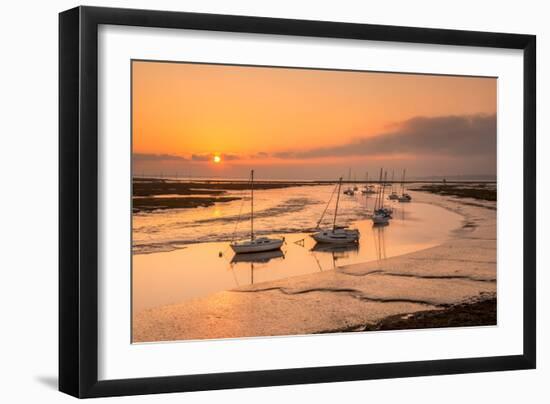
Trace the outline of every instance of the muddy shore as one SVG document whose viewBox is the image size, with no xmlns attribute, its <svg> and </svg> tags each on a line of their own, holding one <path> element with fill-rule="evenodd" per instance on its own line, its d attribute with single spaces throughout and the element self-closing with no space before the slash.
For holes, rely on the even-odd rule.
<svg viewBox="0 0 550 404">
<path fill-rule="evenodd" d="M 464 218 L 461 227 L 452 232 L 448 241 L 435 247 L 383 260 L 339 267 L 333 271 L 305 275 L 247 286 L 176 304 L 141 311 L 133 314 L 133 341 L 138 342 L 310 334 L 327 332 L 422 328 L 479 325 L 495 325 L 496 318 L 496 201 L 440 195 L 428 192 L 412 192 L 415 201 L 437 205 L 458 213 Z"/>
<path fill-rule="evenodd" d="M 169 209 L 186 209 L 211 206 L 217 203 L 229 202 L 241 199 L 237 196 L 226 196 L 227 191 L 242 190 L 250 190 L 250 183 L 245 181 L 237 182 L 193 181 L 171 181 L 159 179 L 134 179 L 132 186 L 132 212 L 135 213 Z M 265 182 L 259 181 L 254 184 L 254 188 L 260 190 L 284 188 L 290 187 L 312 185 L 311 183 L 277 182 Z"/>
</svg>

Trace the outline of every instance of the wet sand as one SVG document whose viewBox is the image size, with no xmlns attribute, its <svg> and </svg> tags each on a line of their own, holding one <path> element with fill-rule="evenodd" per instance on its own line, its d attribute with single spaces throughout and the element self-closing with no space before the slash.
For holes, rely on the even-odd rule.
<svg viewBox="0 0 550 404">
<path fill-rule="evenodd" d="M 434 204 L 458 213 L 464 218 L 461 227 L 452 232 L 450 240 L 435 247 L 379 261 L 342 266 L 334 270 L 251 285 L 176 304 L 140 311 L 133 316 L 133 342 L 142 342 L 306 334 L 343 331 L 362 331 L 375 329 L 385 320 L 391 319 L 398 329 L 414 328 L 432 314 L 440 320 L 433 320 L 434 327 L 443 326 L 445 317 L 450 318 L 459 306 L 471 316 L 456 316 L 452 326 L 469 325 L 479 310 L 476 305 L 496 298 L 496 202 L 453 197 L 421 192 L 413 192 L 414 201 Z M 485 321 L 476 324 L 490 325 L 496 316 L 496 305 L 484 305 L 489 312 Z M 428 317 L 418 317 L 424 311 Z M 409 320 L 400 322 L 394 319 Z"/>
<path fill-rule="evenodd" d="M 204 207 L 212 206 L 216 203 L 228 202 L 241 199 L 236 197 L 211 197 L 207 196 L 203 197 L 152 197 L 134 198 L 132 208 L 133 213 L 144 212 L 148 212 L 165 209 L 176 209 Z"/>
<path fill-rule="evenodd" d="M 250 183 L 246 181 L 209 181 L 171 180 L 140 178 L 134 178 L 132 186 L 133 201 L 132 208 L 133 213 L 146 212 L 168 209 L 187 209 L 212 206 L 216 203 L 230 202 L 242 198 L 222 196 L 231 190 L 250 190 Z M 311 182 L 289 182 L 257 181 L 254 185 L 255 189 L 265 190 L 310 185 L 316 185 Z"/>
<path fill-rule="evenodd" d="M 422 185 L 418 188 L 410 188 L 414 190 L 434 193 L 436 194 L 450 196 L 454 196 L 462 198 L 470 198 L 489 201 L 497 201 L 497 195 L 496 184 L 431 184 L 429 185 Z"/>
</svg>

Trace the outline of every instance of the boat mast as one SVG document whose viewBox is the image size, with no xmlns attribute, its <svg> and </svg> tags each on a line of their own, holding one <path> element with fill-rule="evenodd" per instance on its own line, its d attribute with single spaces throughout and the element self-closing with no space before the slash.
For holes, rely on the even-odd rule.
<svg viewBox="0 0 550 404">
<path fill-rule="evenodd" d="M 392 182 L 391 186 L 392 194 L 395 192 L 394 189 L 394 169 L 392 169 Z"/>
<path fill-rule="evenodd" d="M 381 167 L 380 171 L 379 180 L 379 186 L 377 194 L 377 198 L 375 202 L 375 209 L 377 209 L 382 206 L 380 206 L 381 195 L 382 179 L 382 174 L 383 170 Z"/>
<path fill-rule="evenodd" d="M 374 205 L 374 210 L 375 212 L 378 207 L 378 203 L 379 193 L 380 192 L 379 188 L 377 188 L 376 193 L 376 197 Z"/>
<path fill-rule="evenodd" d="M 338 208 L 339 202 L 340 190 L 341 192 L 342 177 L 340 177 L 339 182 L 337 196 L 336 204 L 333 221 L 333 232 L 336 228 L 336 221 Z"/>
<path fill-rule="evenodd" d="M 386 184 L 387 180 L 387 171 L 385 171 L 384 174 L 384 184 L 382 188 L 381 195 L 380 204 L 380 208 L 384 207 L 383 206 L 383 201 L 385 189 Z"/>
<path fill-rule="evenodd" d="M 404 185 L 405 175 L 406 169 L 403 169 L 402 179 L 401 184 L 401 192 L 403 196 L 404 194 Z"/>
<path fill-rule="evenodd" d="M 254 170 L 251 170 L 251 231 L 250 236 L 252 242 L 254 239 L 254 206 Z"/>
</svg>

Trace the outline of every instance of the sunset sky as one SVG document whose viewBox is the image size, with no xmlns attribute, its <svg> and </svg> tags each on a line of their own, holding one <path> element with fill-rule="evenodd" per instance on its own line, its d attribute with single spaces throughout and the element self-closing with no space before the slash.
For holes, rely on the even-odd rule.
<svg viewBox="0 0 550 404">
<path fill-rule="evenodd" d="M 497 79 L 481 78 L 296 69 L 133 61 L 132 66 L 132 123 L 134 175 L 245 177 L 253 167 L 261 178 L 302 179 L 330 179 L 347 174 L 350 168 L 359 180 L 368 170 L 372 176 L 382 167 L 397 172 L 405 167 L 411 176 L 496 175 L 496 99 Z"/>
</svg>

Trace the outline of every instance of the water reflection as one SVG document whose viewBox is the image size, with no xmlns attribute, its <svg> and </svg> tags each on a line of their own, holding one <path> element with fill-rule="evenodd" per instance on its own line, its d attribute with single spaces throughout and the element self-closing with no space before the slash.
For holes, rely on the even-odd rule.
<svg viewBox="0 0 550 404">
<path fill-rule="evenodd" d="M 450 231 L 460 226 L 461 216 L 436 206 L 413 202 L 406 206 L 394 204 L 394 217 L 388 227 L 373 227 L 371 220 L 361 220 L 353 222 L 353 227 L 358 228 L 361 234 L 358 245 L 317 245 L 308 233 L 284 233 L 285 243 L 282 251 L 275 251 L 249 256 L 234 256 L 227 242 L 205 242 L 187 245 L 175 251 L 133 255 L 133 309 L 139 311 L 148 308 L 177 303 L 241 286 L 280 279 L 333 269 L 340 266 L 379 260 L 433 246 L 446 240 Z M 272 236 L 282 236 L 276 233 Z"/>
<path fill-rule="evenodd" d="M 285 257 L 283 251 L 279 250 L 275 250 L 273 251 L 269 251 L 256 253 L 244 254 L 235 254 L 230 262 L 230 267 L 235 279 L 235 283 L 237 287 L 242 286 L 242 283 L 239 283 L 238 278 L 235 274 L 236 264 L 241 263 L 246 263 L 250 265 L 250 280 L 249 284 L 252 285 L 254 284 L 254 273 L 255 265 L 262 264 L 266 264 L 271 261 L 277 259 L 284 259 Z M 262 265 L 258 266 L 262 268 Z"/>
<path fill-rule="evenodd" d="M 387 258 L 386 249 L 385 238 L 385 234 L 386 226 L 377 225 L 379 226 L 373 226 L 373 230 L 374 252 L 375 250 L 377 260 L 379 260 Z"/>
<path fill-rule="evenodd" d="M 357 256 L 359 252 L 359 243 L 351 243 L 353 244 L 341 245 L 317 244 L 309 250 L 312 251 L 313 255 L 317 262 L 321 271 L 323 270 L 322 266 L 319 259 L 315 253 L 322 253 L 330 255 L 332 261 L 332 265 L 330 269 L 334 269 L 338 266 L 337 261 L 344 259 L 348 259 L 352 256 Z"/>
</svg>

